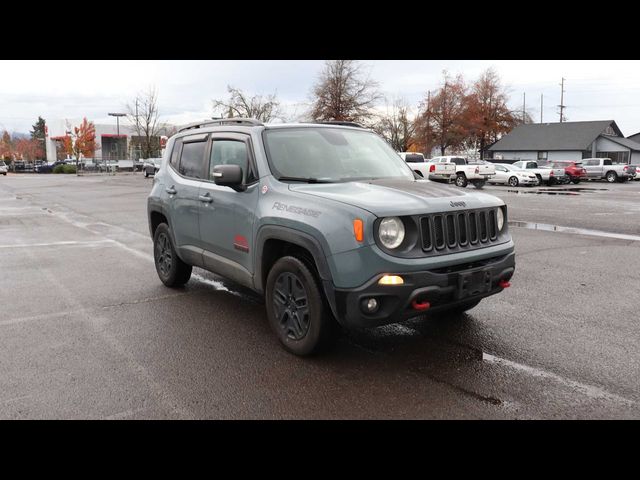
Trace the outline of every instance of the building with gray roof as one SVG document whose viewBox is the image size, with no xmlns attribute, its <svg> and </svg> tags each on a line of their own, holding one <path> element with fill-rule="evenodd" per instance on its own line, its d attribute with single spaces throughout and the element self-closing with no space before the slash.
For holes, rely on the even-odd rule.
<svg viewBox="0 0 640 480">
<path fill-rule="evenodd" d="M 527 124 L 520 125 L 489 147 L 488 152 L 490 158 L 508 161 L 529 160 L 541 160 L 545 161 L 564 160 L 579 160 L 592 157 L 610 158 L 616 163 L 625 163 L 640 164 L 640 142 L 624 137 L 614 120 Z"/>
</svg>

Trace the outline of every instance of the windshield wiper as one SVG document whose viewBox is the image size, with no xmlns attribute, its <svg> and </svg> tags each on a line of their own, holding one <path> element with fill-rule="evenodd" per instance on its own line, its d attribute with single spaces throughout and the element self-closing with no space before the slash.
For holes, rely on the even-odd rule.
<svg viewBox="0 0 640 480">
<path fill-rule="evenodd" d="M 282 176 L 277 179 L 280 181 L 295 181 L 308 183 L 312 184 L 313 183 L 333 183 L 333 181 L 328 179 L 321 179 L 309 177 L 296 177 L 286 176 Z"/>
</svg>

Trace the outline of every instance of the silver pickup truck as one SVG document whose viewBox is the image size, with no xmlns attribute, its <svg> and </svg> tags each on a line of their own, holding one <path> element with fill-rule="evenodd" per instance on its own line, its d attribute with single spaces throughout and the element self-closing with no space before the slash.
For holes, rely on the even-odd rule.
<svg viewBox="0 0 640 480">
<path fill-rule="evenodd" d="M 632 179 L 636 173 L 636 167 L 632 165 L 622 164 L 614 164 L 610 158 L 588 158 L 582 160 L 583 166 L 587 172 L 587 178 L 591 180 L 605 179 L 610 183 L 617 182 L 623 182 Z"/>
</svg>

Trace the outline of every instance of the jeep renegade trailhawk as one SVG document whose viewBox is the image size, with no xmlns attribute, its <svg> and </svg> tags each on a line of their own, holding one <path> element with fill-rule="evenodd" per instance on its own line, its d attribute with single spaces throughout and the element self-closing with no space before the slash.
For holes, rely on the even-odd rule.
<svg viewBox="0 0 640 480">
<path fill-rule="evenodd" d="M 508 230 L 506 206 L 502 200 L 484 193 L 470 193 L 419 178 L 380 136 L 355 124 L 332 122 L 321 124 L 264 124 L 252 119 L 223 119 L 188 125 L 171 138 L 148 200 L 148 216 L 157 273 L 165 286 L 180 287 L 189 280 L 193 266 L 204 268 L 264 295 L 268 321 L 286 349 L 302 356 L 319 350 L 331 337 L 335 321 L 347 328 L 373 327 L 400 321 L 425 313 L 460 312 L 473 308 L 483 298 L 503 291 L 514 273 L 514 245 Z"/>
</svg>

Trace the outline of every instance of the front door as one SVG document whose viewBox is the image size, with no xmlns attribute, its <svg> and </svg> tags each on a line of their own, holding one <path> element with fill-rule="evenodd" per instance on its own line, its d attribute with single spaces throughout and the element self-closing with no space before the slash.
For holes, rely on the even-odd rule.
<svg viewBox="0 0 640 480">
<path fill-rule="evenodd" d="M 207 177 L 200 187 L 199 197 L 203 203 L 199 215 L 200 234 L 204 250 L 203 254 L 205 266 L 215 272 L 228 277 L 240 283 L 247 284 L 254 270 L 253 261 L 253 228 L 258 197 L 258 184 L 249 135 L 236 133 L 217 133 L 212 135 L 209 156 Z M 229 187 L 216 185 L 212 174 L 214 165 L 236 164 L 242 168 L 245 187 L 244 191 L 237 191 Z"/>
</svg>

